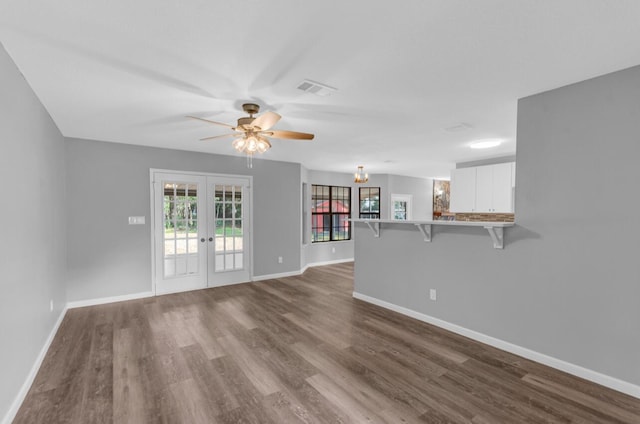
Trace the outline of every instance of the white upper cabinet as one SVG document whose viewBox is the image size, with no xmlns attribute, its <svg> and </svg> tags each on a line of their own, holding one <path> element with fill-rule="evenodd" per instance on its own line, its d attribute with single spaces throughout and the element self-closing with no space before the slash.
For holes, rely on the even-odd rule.
<svg viewBox="0 0 640 424">
<path fill-rule="evenodd" d="M 512 201 L 513 192 L 512 187 L 512 163 L 504 163 L 490 166 L 492 169 L 492 181 L 491 185 L 492 197 L 491 212 L 502 213 L 509 213 L 513 212 Z"/>
<path fill-rule="evenodd" d="M 493 179 L 493 166 L 481 166 L 476 168 L 476 182 L 475 205 L 474 212 L 493 212 L 493 192 L 494 188 Z"/>
<path fill-rule="evenodd" d="M 450 193 L 450 212 L 472 212 L 475 208 L 476 174 L 476 168 L 462 168 L 452 170 L 451 174 Z"/>
<path fill-rule="evenodd" d="M 510 213 L 514 212 L 513 203 L 514 163 L 504 163 L 477 167 L 463 168 L 452 170 L 451 176 L 450 211 L 455 212 L 503 213 Z"/>
</svg>

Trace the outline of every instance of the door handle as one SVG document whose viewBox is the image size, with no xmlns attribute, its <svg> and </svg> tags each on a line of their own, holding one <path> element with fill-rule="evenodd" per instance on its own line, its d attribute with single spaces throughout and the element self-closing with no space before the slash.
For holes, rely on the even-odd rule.
<svg viewBox="0 0 640 424">
<path fill-rule="evenodd" d="M 200 240 L 201 242 L 205 242 L 205 238 L 201 238 Z"/>
<path fill-rule="evenodd" d="M 209 242 L 211 242 L 213 241 L 213 237 L 209 237 L 208 241 L 209 239 Z"/>
</svg>

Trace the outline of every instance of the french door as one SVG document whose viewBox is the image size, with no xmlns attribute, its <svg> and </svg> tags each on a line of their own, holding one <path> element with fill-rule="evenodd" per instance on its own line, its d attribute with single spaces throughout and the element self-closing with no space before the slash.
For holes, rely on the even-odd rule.
<svg viewBox="0 0 640 424">
<path fill-rule="evenodd" d="M 215 175 L 184 174 L 152 171 L 154 218 L 154 277 L 156 295 L 245 282 L 251 279 L 250 185 L 251 177 Z"/>
</svg>

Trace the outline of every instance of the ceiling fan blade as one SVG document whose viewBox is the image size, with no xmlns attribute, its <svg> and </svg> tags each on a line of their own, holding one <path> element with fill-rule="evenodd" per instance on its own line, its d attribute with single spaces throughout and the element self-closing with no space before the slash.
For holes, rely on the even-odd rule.
<svg viewBox="0 0 640 424">
<path fill-rule="evenodd" d="M 281 118 L 281 116 L 274 112 L 268 111 L 259 116 L 260 117 L 255 118 L 251 124 L 253 127 L 257 127 L 261 130 L 267 130 L 274 126 Z"/>
<path fill-rule="evenodd" d="M 209 123 L 226 127 L 233 129 L 236 129 L 233 126 L 228 124 L 214 121 L 198 117 L 192 116 L 188 116 L 186 117 L 202 121 Z"/>
<path fill-rule="evenodd" d="M 221 135 L 213 136 L 202 138 L 200 139 L 201 141 L 214 139 L 227 137 L 232 136 L 238 136 L 238 134 L 230 133 L 229 134 L 225 134 Z"/>
<path fill-rule="evenodd" d="M 312 140 L 314 138 L 314 134 L 290 131 L 278 130 L 274 130 L 272 131 L 260 132 L 265 135 L 270 136 L 274 138 L 287 139 Z"/>
</svg>

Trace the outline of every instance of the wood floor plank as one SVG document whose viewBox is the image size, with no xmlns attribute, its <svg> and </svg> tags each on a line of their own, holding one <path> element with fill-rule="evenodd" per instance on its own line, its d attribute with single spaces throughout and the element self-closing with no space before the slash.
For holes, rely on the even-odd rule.
<svg viewBox="0 0 640 424">
<path fill-rule="evenodd" d="M 133 328 L 125 328 L 114 331 L 113 352 L 113 391 L 114 395 L 113 406 L 113 423 L 144 422 L 145 418 L 144 399 L 144 388 L 140 379 L 139 361 L 140 357 L 135 350 L 136 342 Z"/>
<path fill-rule="evenodd" d="M 303 275 L 69 310 L 13 423 L 190 423 L 244 423 L 267 424 L 300 423 L 409 423 L 508 424 L 529 423 L 640 424 L 640 400 L 399 314 L 353 298 L 353 263 L 344 263 L 308 269 Z"/>
<path fill-rule="evenodd" d="M 78 411 L 74 421 L 86 420 L 93 423 L 112 423 L 113 400 L 113 325 L 107 322 L 95 326 L 93 334 L 88 366 L 84 381 L 82 404 L 82 408 Z"/>
<path fill-rule="evenodd" d="M 384 422 L 373 410 L 363 405 L 354 398 L 350 392 L 346 391 L 339 386 L 330 378 L 322 374 L 318 374 L 307 379 L 307 381 L 338 410 L 348 417 L 349 422 L 362 423 L 367 423 Z"/>
<path fill-rule="evenodd" d="M 232 357 L 237 361 L 244 374 L 258 391 L 264 396 L 280 391 L 282 387 L 277 378 L 269 368 L 259 358 L 259 356 L 252 352 L 250 348 L 245 345 L 234 336 L 230 334 L 219 339 L 219 342 L 227 352 L 227 356 Z"/>
<path fill-rule="evenodd" d="M 258 326 L 247 312 L 239 299 L 230 299 L 219 303 L 219 305 L 227 315 L 231 317 L 244 327 L 245 329 L 250 330 L 258 327 Z"/>
<path fill-rule="evenodd" d="M 373 409 L 379 409 L 381 412 L 381 417 L 392 415 L 396 418 L 400 418 L 402 422 L 418 422 L 417 417 L 422 413 L 405 404 L 389 398 L 359 375 L 333 361 L 329 356 L 322 353 L 301 343 L 296 343 L 292 348 L 302 357 L 307 361 L 314 365 L 318 370 L 326 375 L 332 376 L 332 380 L 344 390 L 349 391 L 361 403 Z"/>
<path fill-rule="evenodd" d="M 626 422 L 634 419 L 640 423 L 640 415 L 625 410 L 609 403 L 585 394 L 571 388 L 565 387 L 541 377 L 529 374 L 521 379 L 528 383 L 541 388 L 562 398 L 571 401 L 597 413 L 601 413 L 603 416 L 602 418 L 610 417 L 621 422 Z"/>
<path fill-rule="evenodd" d="M 333 345 L 340 350 L 348 347 L 351 345 L 350 341 L 336 333 L 330 329 L 321 327 L 307 318 L 303 318 L 291 313 L 283 314 L 283 316 L 299 327 L 314 334 L 322 340 Z"/>
<path fill-rule="evenodd" d="M 391 336 L 396 342 L 405 343 L 412 343 L 446 359 L 458 363 L 464 363 L 470 357 L 453 349 L 448 348 L 426 338 L 416 338 L 415 335 L 403 328 L 399 328 L 383 320 L 375 318 L 367 318 L 362 323 L 379 335 L 382 331 L 387 337 Z"/>
<path fill-rule="evenodd" d="M 206 400 L 213 415 L 220 415 L 231 411 L 241 406 L 240 401 L 235 397 L 233 393 L 227 390 L 225 380 L 217 371 L 212 363 L 207 357 L 201 346 L 197 345 L 193 345 L 181 349 L 190 368 L 193 379 L 198 386 L 198 390 Z"/>
<path fill-rule="evenodd" d="M 208 359 L 214 359 L 225 355 L 226 353 L 223 348 L 217 340 L 211 333 L 201 317 L 197 318 L 189 319 L 186 324 L 187 331 L 190 333 L 194 341 L 205 353 Z"/>
</svg>

